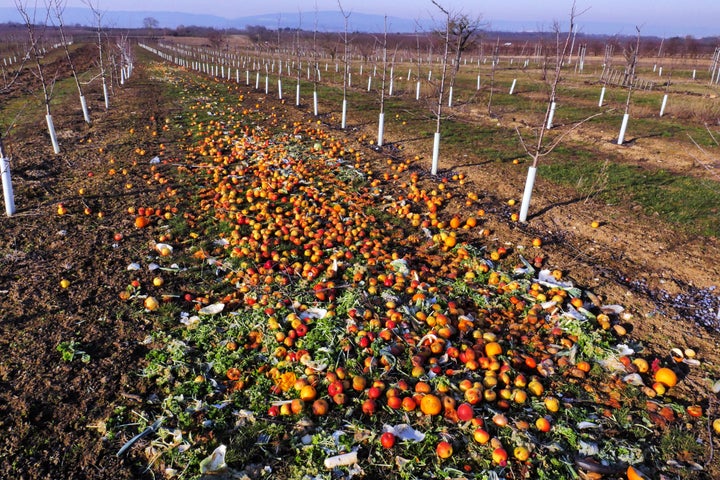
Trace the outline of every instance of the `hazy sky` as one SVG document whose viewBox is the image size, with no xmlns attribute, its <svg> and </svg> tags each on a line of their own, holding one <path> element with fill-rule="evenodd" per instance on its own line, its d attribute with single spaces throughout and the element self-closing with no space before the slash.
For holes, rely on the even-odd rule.
<svg viewBox="0 0 720 480">
<path fill-rule="evenodd" d="M 618 25 L 621 31 L 606 32 L 612 34 L 617 33 L 632 34 L 634 25 L 642 26 L 641 30 L 664 36 L 691 34 L 698 36 L 720 35 L 720 0 L 577 0 L 577 11 L 588 9 L 577 21 L 582 31 L 582 24 L 598 23 Z M 337 0 L 91 0 L 100 5 L 101 10 L 167 11 L 212 14 L 229 18 L 283 12 L 313 11 L 317 5 L 318 10 L 338 10 Z M 555 20 L 566 23 L 573 0 L 440 0 L 441 4 L 451 10 L 458 11 L 474 16 L 480 15 L 492 26 L 493 22 L 520 21 L 526 29 L 547 28 Z M 436 16 L 439 10 L 429 0 L 341 0 L 345 11 L 384 14 L 412 19 Z M 0 7 L 14 7 L 14 0 L 0 0 Z M 67 6 L 83 6 L 82 0 L 67 0 Z"/>
</svg>

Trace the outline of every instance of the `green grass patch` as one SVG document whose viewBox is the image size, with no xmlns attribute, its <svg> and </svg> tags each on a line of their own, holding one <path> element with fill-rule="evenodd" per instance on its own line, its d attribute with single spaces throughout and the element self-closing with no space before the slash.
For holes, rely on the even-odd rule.
<svg viewBox="0 0 720 480">
<path fill-rule="evenodd" d="M 720 219 L 718 212 L 720 197 L 716 182 L 679 175 L 664 170 L 650 171 L 639 167 L 595 160 L 586 157 L 573 159 L 563 155 L 553 161 L 539 167 L 540 175 L 552 181 L 576 188 L 580 194 L 586 197 L 597 196 L 609 203 L 630 205 L 634 203 L 641 206 L 646 214 L 658 214 L 661 218 L 674 224 L 689 232 L 710 236 L 720 236 Z"/>
</svg>

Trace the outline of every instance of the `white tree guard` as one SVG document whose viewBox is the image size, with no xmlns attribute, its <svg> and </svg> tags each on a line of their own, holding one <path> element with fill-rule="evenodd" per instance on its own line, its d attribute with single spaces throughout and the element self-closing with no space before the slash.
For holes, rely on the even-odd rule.
<svg viewBox="0 0 720 480">
<path fill-rule="evenodd" d="M 537 172 L 537 168 L 531 166 L 528 170 L 528 174 L 523 195 L 519 217 L 519 222 L 526 222 L 533 189 Z"/>
<path fill-rule="evenodd" d="M 52 115 L 46 115 L 46 120 L 53 148 L 54 154 L 59 154 L 60 150 L 54 125 Z"/>
<path fill-rule="evenodd" d="M 91 121 L 89 112 L 86 99 L 84 95 L 80 95 L 80 99 L 82 111 L 83 113 L 84 121 L 90 125 Z"/>
<path fill-rule="evenodd" d="M 381 146 L 383 145 L 384 125 L 384 113 L 380 113 L 379 115 L 378 134 L 377 146 Z"/>
<path fill-rule="evenodd" d="M 105 110 L 109 110 L 109 95 L 106 81 L 103 79 L 103 91 Z"/>
<path fill-rule="evenodd" d="M 659 116 L 662 117 L 664 114 L 666 107 L 668 98 L 668 94 L 664 94 L 661 107 Z"/>
<path fill-rule="evenodd" d="M 2 177 L 2 184 L 6 215 L 9 217 L 15 214 L 15 210 L 14 196 L 11 178 L 10 165 L 8 159 L 4 157 L 0 157 L 0 174 Z"/>
<path fill-rule="evenodd" d="M 552 103 L 551 101 L 551 106 L 550 111 L 548 117 L 548 121 L 546 127 L 548 129 L 552 129 L 553 125 L 554 116 L 556 108 L 556 103 L 554 100 Z"/>
<path fill-rule="evenodd" d="M 341 128 L 344 129 L 346 128 L 347 106 L 347 100 L 343 99 L 342 107 Z"/>
<path fill-rule="evenodd" d="M 624 113 L 620 131 L 618 138 L 617 144 L 619 145 L 623 144 L 627 126 L 629 118 L 629 113 Z"/>
<path fill-rule="evenodd" d="M 440 138 L 440 132 L 435 132 L 434 136 L 433 151 L 432 161 L 431 174 L 436 176 L 438 169 L 439 160 Z"/>
</svg>

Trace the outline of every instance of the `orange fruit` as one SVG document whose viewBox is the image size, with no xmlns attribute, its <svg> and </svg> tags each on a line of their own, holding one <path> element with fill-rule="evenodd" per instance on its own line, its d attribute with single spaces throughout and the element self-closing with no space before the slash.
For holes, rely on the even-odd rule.
<svg viewBox="0 0 720 480">
<path fill-rule="evenodd" d="M 459 218 L 457 217 L 453 217 L 450 221 L 450 228 L 455 229 L 459 228 L 461 224 L 461 222 Z"/>
<path fill-rule="evenodd" d="M 701 417 L 703 413 L 702 407 L 698 405 L 691 405 L 686 408 L 687 413 L 691 416 L 694 417 Z"/>
<path fill-rule="evenodd" d="M 449 442 L 441 441 L 436 447 L 436 452 L 439 458 L 446 459 L 452 456 L 453 451 L 452 446 Z"/>
<path fill-rule="evenodd" d="M 508 456 L 507 452 L 503 447 L 498 447 L 493 450 L 492 454 L 492 458 L 494 463 L 502 465 L 506 465 Z"/>
<path fill-rule="evenodd" d="M 628 466 L 627 473 L 626 471 L 627 479 L 630 480 L 647 480 L 647 478 L 643 473 L 631 466 Z"/>
<path fill-rule="evenodd" d="M 657 370 L 654 376 L 655 381 L 660 383 L 668 387 L 674 387 L 677 383 L 677 376 L 674 371 L 668 368 L 664 367 Z"/>
<path fill-rule="evenodd" d="M 477 427 L 473 433 L 473 437 L 476 442 L 480 444 L 484 444 L 488 442 L 490 439 L 490 434 L 485 430 L 481 427 Z"/>
<path fill-rule="evenodd" d="M 317 394 L 316 389 L 311 385 L 306 385 L 301 388 L 299 395 L 300 399 L 307 402 L 314 400 Z"/>
<path fill-rule="evenodd" d="M 420 403 L 420 408 L 424 415 L 433 415 L 431 416 L 437 415 L 441 412 L 442 408 L 442 402 L 436 395 L 432 394 L 424 395 Z"/>
<path fill-rule="evenodd" d="M 485 345 L 485 351 L 487 356 L 489 357 L 493 357 L 502 354 L 503 350 L 500 344 L 496 342 L 490 342 Z"/>
<path fill-rule="evenodd" d="M 137 216 L 135 220 L 135 226 L 138 228 L 143 228 L 147 226 L 150 223 L 148 218 L 143 216 Z"/>
<path fill-rule="evenodd" d="M 544 417 L 540 417 L 536 420 L 535 424 L 537 429 L 542 432 L 549 432 L 551 428 L 551 424 L 549 420 Z"/>
<path fill-rule="evenodd" d="M 553 412 L 553 413 L 558 411 L 560 406 L 560 403 L 558 399 L 554 397 L 550 396 L 544 399 L 544 404 L 548 411 Z"/>
<path fill-rule="evenodd" d="M 313 402 L 312 407 L 312 411 L 314 415 L 319 416 L 324 415 L 328 412 L 329 406 L 328 402 L 324 399 L 318 399 Z"/>
<path fill-rule="evenodd" d="M 423 381 L 419 381 L 415 386 L 414 390 L 416 391 L 414 392 L 426 394 L 431 392 L 432 388 L 428 383 Z"/>
<path fill-rule="evenodd" d="M 144 306 L 147 310 L 152 311 L 156 311 L 159 307 L 159 302 L 154 298 L 156 297 L 148 296 L 144 301 Z"/>
<path fill-rule="evenodd" d="M 305 406 L 303 400 L 299 399 L 296 398 L 291 400 L 290 407 L 292 413 L 296 415 L 301 413 L 304 409 Z"/>
<path fill-rule="evenodd" d="M 522 462 L 523 462 L 527 461 L 530 455 L 529 451 L 526 447 L 520 446 L 514 448 L 513 454 L 516 459 Z"/>
<path fill-rule="evenodd" d="M 415 400 L 411 397 L 404 397 L 401 403 L 402 407 L 405 411 L 414 411 L 416 408 L 416 404 Z"/>
<path fill-rule="evenodd" d="M 636 358 L 631 362 L 637 367 L 639 373 L 645 373 L 649 370 L 649 366 L 648 361 L 643 358 L 638 358 L 640 357 Z"/>
<path fill-rule="evenodd" d="M 576 367 L 580 370 L 586 373 L 590 371 L 591 367 L 590 363 L 586 361 L 581 361 L 577 362 Z"/>
</svg>

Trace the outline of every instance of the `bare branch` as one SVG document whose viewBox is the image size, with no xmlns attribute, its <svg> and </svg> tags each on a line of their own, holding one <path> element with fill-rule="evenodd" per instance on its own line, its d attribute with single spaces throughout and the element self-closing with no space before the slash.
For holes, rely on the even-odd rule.
<svg viewBox="0 0 720 480">
<path fill-rule="evenodd" d="M 449 16 L 450 14 L 448 11 L 435 0 L 431 0 L 434 5 L 446 15 Z"/>
<path fill-rule="evenodd" d="M 65 4 L 63 0 L 54 0 L 52 6 L 54 10 L 55 17 L 57 18 L 59 31 L 61 39 L 61 43 L 78 90 L 80 96 L 83 97 L 83 91 L 73 62 L 69 51 L 67 37 L 66 39 L 63 17 L 63 12 L 65 8 Z"/>
<path fill-rule="evenodd" d="M 46 78 L 44 68 L 41 62 L 41 53 L 39 50 L 39 42 L 43 32 L 36 32 L 36 25 L 39 23 L 36 21 L 37 9 L 34 10 L 32 20 L 27 8 L 27 5 L 19 0 L 15 0 L 16 7 L 25 24 L 30 46 L 28 54 L 32 59 L 35 64 L 33 74 L 40 80 L 44 96 L 44 103 L 46 107 L 46 113 L 50 115 L 50 104 L 52 97 L 52 87 L 55 79 L 50 83 Z M 45 14 L 45 20 L 40 24 L 46 25 L 50 16 L 50 9 L 46 7 Z"/>
<path fill-rule="evenodd" d="M 720 175 L 714 171 L 713 171 L 711 167 L 701 160 L 695 156 L 691 155 L 694 160 L 698 162 L 698 163 L 716 178 L 720 179 Z M 692 136 L 688 133 L 687 135 L 699 151 L 708 157 L 712 156 L 696 142 Z M 711 136 L 717 145 L 717 142 L 711 132 L 709 132 Z"/>
<path fill-rule="evenodd" d="M 566 136 L 574 131 L 582 125 L 591 120 L 595 118 L 610 112 L 614 111 L 614 109 L 609 109 L 611 110 L 596 113 L 580 121 L 575 123 L 569 128 L 561 133 L 544 151 L 540 153 L 540 157 L 545 156 L 552 152 L 562 141 Z"/>
<path fill-rule="evenodd" d="M 714 142 L 715 144 L 720 146 L 720 144 L 712 132 L 707 124 L 705 124 L 705 127 L 708 133 Z"/>
<path fill-rule="evenodd" d="M 529 149 L 518 127 L 516 125 L 515 129 L 522 146 L 524 150 L 527 155 L 532 157 L 532 154 Z"/>
</svg>

